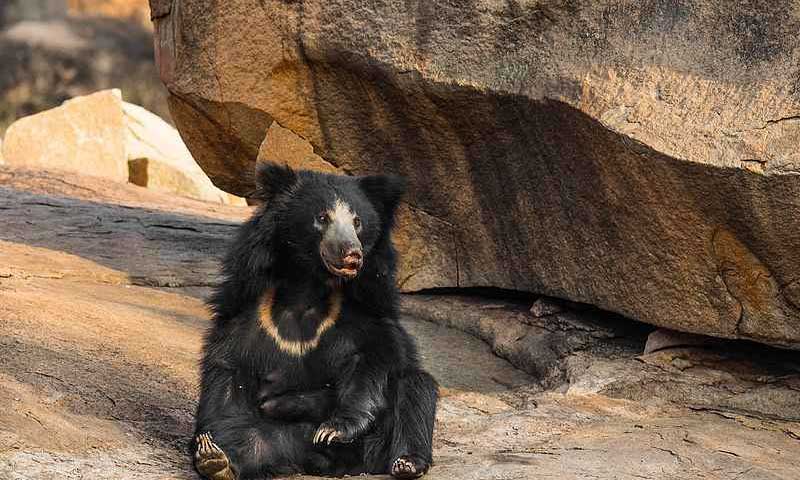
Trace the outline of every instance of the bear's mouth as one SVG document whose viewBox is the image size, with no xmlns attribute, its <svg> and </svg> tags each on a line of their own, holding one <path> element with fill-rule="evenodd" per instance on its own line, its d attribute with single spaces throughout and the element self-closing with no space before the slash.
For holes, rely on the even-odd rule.
<svg viewBox="0 0 800 480">
<path fill-rule="evenodd" d="M 348 255 L 339 262 L 332 262 L 323 256 L 323 263 L 328 271 L 334 275 L 348 279 L 356 278 L 363 264 L 363 260 L 361 255 Z"/>
</svg>

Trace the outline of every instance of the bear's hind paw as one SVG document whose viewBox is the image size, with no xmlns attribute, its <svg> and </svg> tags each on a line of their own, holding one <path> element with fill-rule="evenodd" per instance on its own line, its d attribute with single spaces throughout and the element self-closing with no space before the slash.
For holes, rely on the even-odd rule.
<svg viewBox="0 0 800 480">
<path fill-rule="evenodd" d="M 210 480 L 237 480 L 232 470 L 227 456 L 213 441 L 209 432 L 200 435 L 196 438 L 195 467 L 202 476 Z"/>
<path fill-rule="evenodd" d="M 390 473 L 394 478 L 403 479 L 414 479 L 420 477 L 426 473 L 429 467 L 429 464 L 419 457 L 411 455 L 404 455 L 397 458 L 392 465 Z"/>
</svg>

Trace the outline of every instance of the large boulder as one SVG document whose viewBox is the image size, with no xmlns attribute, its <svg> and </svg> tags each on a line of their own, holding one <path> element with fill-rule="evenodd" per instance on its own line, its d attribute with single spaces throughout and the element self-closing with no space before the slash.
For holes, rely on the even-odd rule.
<svg viewBox="0 0 800 480">
<path fill-rule="evenodd" d="M 125 120 L 121 106 L 122 102 L 119 90 L 107 90 L 66 101 L 62 106 L 20 119 L 8 128 L 2 147 L 2 155 L 7 166 L 73 171 L 121 182 L 128 181 L 128 170 L 126 160 Z"/>
<path fill-rule="evenodd" d="M 242 196 L 252 192 L 252 168 L 273 121 L 309 142 L 318 157 L 345 173 L 393 172 L 409 176 L 408 209 L 427 222 L 400 221 L 400 235 L 419 239 L 403 252 L 426 270 L 416 281 L 412 270 L 403 272 L 407 288 L 489 286 L 537 292 L 600 306 L 649 323 L 683 331 L 744 338 L 800 349 L 800 68 L 800 19 L 792 2 L 571 1 L 509 2 L 371 2 L 367 7 L 350 2 L 293 2 L 262 0 L 233 0 L 225 3 L 151 0 L 159 74 L 169 90 L 171 114 L 195 158 L 219 187 Z"/>
<path fill-rule="evenodd" d="M 67 171 L 100 177 L 120 182 L 129 182 L 151 189 L 216 203 L 245 205 L 245 200 L 218 189 L 194 160 L 176 130 L 158 116 L 139 106 L 122 101 L 120 90 L 113 89 L 71 99 L 61 106 L 20 119 L 8 128 L 5 142 L 0 145 L 0 163 L 26 168 Z"/>
</svg>

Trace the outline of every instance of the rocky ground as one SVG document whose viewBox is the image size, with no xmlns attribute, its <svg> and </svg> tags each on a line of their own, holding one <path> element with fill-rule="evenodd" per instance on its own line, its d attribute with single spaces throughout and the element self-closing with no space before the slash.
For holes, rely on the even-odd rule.
<svg viewBox="0 0 800 480">
<path fill-rule="evenodd" d="M 0 477 L 11 479 L 177 479 L 194 478 L 184 454 L 195 405 L 200 338 L 209 321 L 202 300 L 215 279 L 216 259 L 248 208 L 214 205 L 164 195 L 127 184 L 118 184 L 72 175 L 0 169 L 0 422 Z M 650 328 L 593 309 L 541 300 L 534 315 L 528 311 L 530 299 L 414 295 L 404 298 L 405 323 L 419 341 L 425 363 L 443 386 L 435 438 L 436 462 L 429 479 L 796 479 L 800 476 L 800 361 L 795 354 L 737 342 L 669 341 L 642 355 Z"/>
</svg>

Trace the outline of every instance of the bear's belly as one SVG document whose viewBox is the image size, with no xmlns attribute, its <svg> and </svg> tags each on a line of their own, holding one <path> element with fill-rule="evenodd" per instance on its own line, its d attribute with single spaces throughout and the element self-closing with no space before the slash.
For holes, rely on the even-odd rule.
<svg viewBox="0 0 800 480">
<path fill-rule="evenodd" d="M 360 357 L 357 350 L 352 343 L 346 340 L 338 339 L 331 335 L 333 341 L 324 341 L 316 348 L 300 358 L 292 357 L 284 357 L 278 361 L 274 361 L 261 372 L 255 380 L 257 384 L 257 398 L 261 400 L 290 393 L 295 393 L 315 391 L 326 388 L 334 388 L 342 377 L 349 374 Z"/>
</svg>

